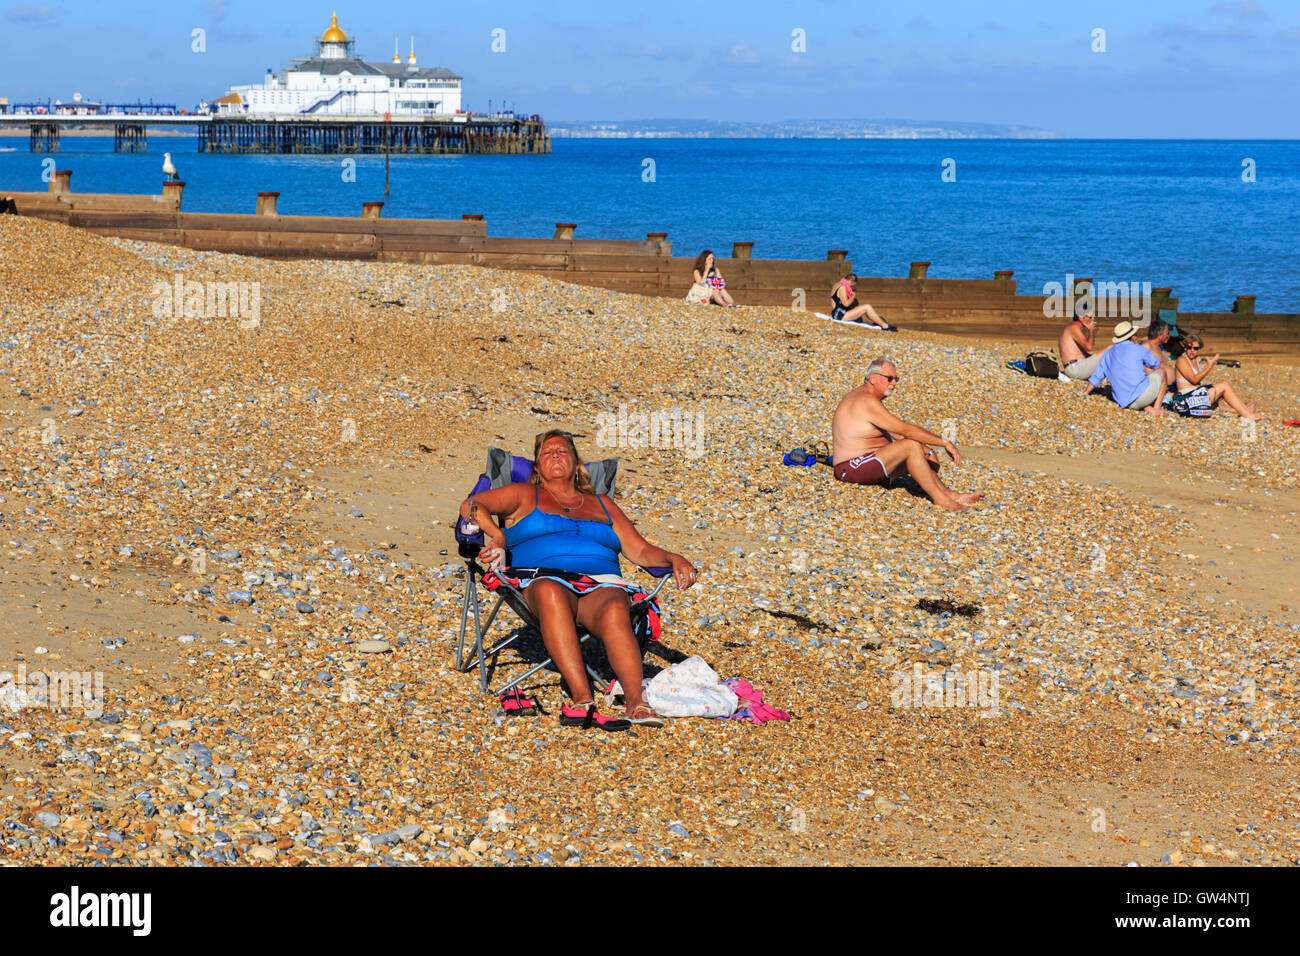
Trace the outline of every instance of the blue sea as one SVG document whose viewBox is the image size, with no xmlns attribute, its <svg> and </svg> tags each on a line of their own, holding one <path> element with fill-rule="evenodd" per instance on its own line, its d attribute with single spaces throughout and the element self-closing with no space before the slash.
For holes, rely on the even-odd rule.
<svg viewBox="0 0 1300 956">
<path fill-rule="evenodd" d="M 113 155 L 111 138 L 67 138 L 56 156 L 31 155 L 25 138 L 0 138 L 18 152 L 0 154 L 0 189 L 43 190 L 43 159 L 71 169 L 76 192 L 160 192 L 162 153 L 170 150 L 187 185 L 183 204 L 188 211 L 253 212 L 257 191 L 278 190 L 281 214 L 356 215 L 364 200 L 387 199 L 384 216 L 455 218 L 466 212 L 485 213 L 490 236 L 551 237 L 556 222 L 576 222 L 578 238 L 639 239 L 651 231 L 667 231 L 677 255 L 694 255 L 706 247 L 729 256 L 733 240 L 753 241 L 756 258 L 823 258 L 831 248 L 846 249 L 859 275 L 903 276 L 912 260 L 929 260 L 931 277 L 992 277 L 994 270 L 1013 269 L 1022 293 L 1033 293 L 1071 273 L 1105 281 L 1146 281 L 1172 287 L 1183 311 L 1228 310 L 1237 294 L 1256 294 L 1258 312 L 1300 312 L 1300 141 L 555 139 L 547 156 L 392 156 L 390 196 L 385 197 L 383 156 L 199 156 L 193 138 L 152 137 L 149 154 Z"/>
</svg>

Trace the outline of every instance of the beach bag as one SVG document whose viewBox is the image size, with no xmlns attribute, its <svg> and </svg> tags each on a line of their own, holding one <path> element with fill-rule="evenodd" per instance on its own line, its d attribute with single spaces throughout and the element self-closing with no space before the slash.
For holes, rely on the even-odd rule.
<svg viewBox="0 0 1300 956">
<path fill-rule="evenodd" d="M 1212 413 L 1212 405 L 1209 390 L 1206 386 L 1200 386 L 1186 393 L 1174 393 L 1169 396 L 1169 406 L 1181 416 L 1202 417 L 1210 417 Z"/>
<path fill-rule="evenodd" d="M 706 304 L 709 302 L 712 292 L 708 284 L 703 282 L 693 284 L 685 297 L 687 301 L 697 304 Z"/>
<path fill-rule="evenodd" d="M 1025 361 L 1025 369 L 1027 374 L 1035 377 L 1057 379 L 1059 375 L 1059 365 L 1051 354 L 1041 351 L 1030 352 Z"/>
</svg>

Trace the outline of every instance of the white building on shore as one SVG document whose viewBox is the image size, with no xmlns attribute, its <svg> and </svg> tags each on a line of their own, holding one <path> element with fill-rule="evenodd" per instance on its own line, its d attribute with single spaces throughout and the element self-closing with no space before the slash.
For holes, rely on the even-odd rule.
<svg viewBox="0 0 1300 956">
<path fill-rule="evenodd" d="M 295 65 L 277 74 L 270 69 L 261 84 L 233 86 L 228 94 L 210 104 L 218 114 L 260 117 L 319 115 L 324 116 L 391 115 L 402 116 L 455 114 L 461 111 L 461 77 L 442 67 L 428 68 L 418 67 L 412 38 L 409 56 L 404 64 L 395 46 L 392 63 L 368 63 L 357 58 L 355 44 L 339 27 L 337 13 L 317 44 L 316 56 L 295 61 Z"/>
</svg>

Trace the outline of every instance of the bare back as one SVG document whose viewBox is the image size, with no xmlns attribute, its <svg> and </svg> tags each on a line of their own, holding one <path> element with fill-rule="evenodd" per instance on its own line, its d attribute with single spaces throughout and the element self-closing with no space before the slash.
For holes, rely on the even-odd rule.
<svg viewBox="0 0 1300 956">
<path fill-rule="evenodd" d="M 1062 331 L 1059 338 L 1058 346 L 1061 362 L 1063 366 L 1080 359 L 1087 358 L 1089 354 L 1085 346 L 1085 341 L 1083 329 L 1080 323 L 1072 320 Z"/>
<path fill-rule="evenodd" d="M 873 423 L 878 414 L 885 412 L 883 405 L 865 383 L 848 392 L 840 402 L 834 414 L 832 424 L 832 461 L 837 464 L 848 459 L 872 453 L 885 446 L 892 440 L 889 434 Z"/>
</svg>

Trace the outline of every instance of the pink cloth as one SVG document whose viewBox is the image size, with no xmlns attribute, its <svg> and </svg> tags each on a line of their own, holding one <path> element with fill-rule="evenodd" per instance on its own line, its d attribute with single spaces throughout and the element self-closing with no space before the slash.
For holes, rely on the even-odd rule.
<svg viewBox="0 0 1300 956">
<path fill-rule="evenodd" d="M 742 678 L 734 678 L 723 682 L 739 698 L 740 704 L 736 712 L 728 717 L 718 719 L 732 719 L 749 720 L 755 723 L 760 723 L 772 720 L 790 721 L 790 714 L 763 702 L 763 692 L 756 689 L 747 681 Z"/>
</svg>

